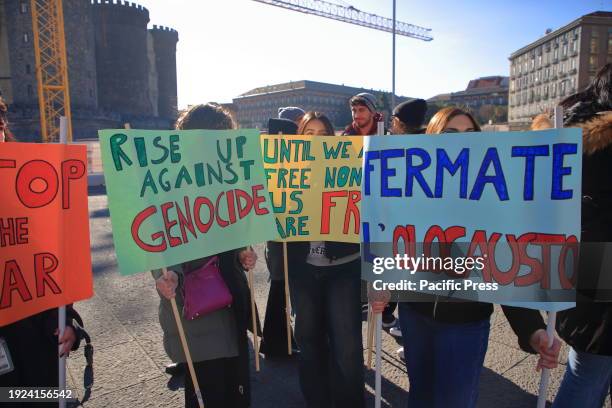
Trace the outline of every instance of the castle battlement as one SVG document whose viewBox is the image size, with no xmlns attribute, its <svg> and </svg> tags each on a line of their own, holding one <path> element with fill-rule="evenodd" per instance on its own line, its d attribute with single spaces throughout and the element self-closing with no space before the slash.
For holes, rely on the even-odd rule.
<svg viewBox="0 0 612 408">
<path fill-rule="evenodd" d="M 145 7 L 136 3 L 123 0 L 91 0 L 91 4 L 95 6 L 119 7 L 130 8 L 140 11 L 148 13 L 148 9 Z"/>
<path fill-rule="evenodd" d="M 158 25 L 153 25 L 153 28 L 149 29 L 151 31 L 155 30 L 156 31 L 164 31 L 178 34 L 178 32 L 174 29 L 169 27 Z"/>
</svg>

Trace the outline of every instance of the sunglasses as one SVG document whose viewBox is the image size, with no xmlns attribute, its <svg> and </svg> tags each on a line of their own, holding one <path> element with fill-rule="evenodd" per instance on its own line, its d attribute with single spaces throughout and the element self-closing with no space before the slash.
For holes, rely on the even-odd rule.
<svg viewBox="0 0 612 408">
<path fill-rule="evenodd" d="M 476 132 L 476 130 L 472 129 L 461 132 L 460 131 L 456 129 L 450 128 L 451 129 L 446 129 L 441 132 L 444 133 L 465 133 Z"/>
</svg>

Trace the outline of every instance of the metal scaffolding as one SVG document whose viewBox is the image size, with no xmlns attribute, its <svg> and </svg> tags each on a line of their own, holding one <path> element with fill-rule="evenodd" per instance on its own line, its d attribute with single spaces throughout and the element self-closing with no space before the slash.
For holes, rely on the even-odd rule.
<svg viewBox="0 0 612 408">
<path fill-rule="evenodd" d="M 67 120 L 67 135 L 68 141 L 72 141 L 72 126 L 65 40 L 62 0 L 31 0 L 31 6 L 33 29 L 39 104 L 41 119 L 41 130 L 43 142 L 58 142 L 60 133 L 60 117 L 65 116 Z"/>
</svg>

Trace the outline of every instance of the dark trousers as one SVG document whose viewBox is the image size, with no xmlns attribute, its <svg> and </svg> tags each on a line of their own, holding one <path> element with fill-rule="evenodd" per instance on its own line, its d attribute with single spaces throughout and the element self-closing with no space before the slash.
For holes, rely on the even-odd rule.
<svg viewBox="0 0 612 408">
<path fill-rule="evenodd" d="M 268 357 L 279 357 L 288 355 L 287 342 L 286 315 L 285 308 L 284 281 L 272 280 L 270 285 L 263 330 L 263 339 L 259 351 Z M 291 332 L 291 345 L 296 346 Z"/>
<path fill-rule="evenodd" d="M 296 313 L 295 334 L 300 351 L 299 372 L 301 389 L 308 407 L 314 408 L 343 407 L 359 408 L 364 406 L 364 378 L 360 286 L 360 260 L 341 265 L 326 267 L 317 267 L 306 264 L 291 266 L 289 273 L 289 278 L 292 300 Z"/>
<path fill-rule="evenodd" d="M 231 358 L 223 358 L 199 362 L 194 362 L 194 367 L 203 399 L 205 408 L 249 407 L 245 395 L 245 391 L 239 384 L 239 380 L 237 374 L 239 371 L 239 357 L 233 357 Z M 197 408 L 199 407 L 190 373 L 186 363 L 183 363 L 186 375 L 185 380 L 185 408 Z"/>
</svg>

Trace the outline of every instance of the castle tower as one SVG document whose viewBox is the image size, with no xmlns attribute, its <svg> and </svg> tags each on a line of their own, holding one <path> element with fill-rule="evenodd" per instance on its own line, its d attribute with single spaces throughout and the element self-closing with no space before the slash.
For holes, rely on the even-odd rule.
<svg viewBox="0 0 612 408">
<path fill-rule="evenodd" d="M 147 116 L 154 116 L 154 111 L 150 98 L 149 75 L 150 68 L 147 52 L 147 25 L 149 21 L 149 13 L 147 9 L 134 3 L 124 1 L 94 0 L 92 4 L 95 35 L 95 52 L 97 64 L 97 76 L 98 98 L 99 107 L 106 110 L 116 112 L 122 115 Z"/>
<path fill-rule="evenodd" d="M 15 134 L 23 141 L 39 141 L 41 137 L 40 128 L 40 118 L 34 47 L 34 36 L 32 28 L 32 15 L 29 0 L 2 0 L 0 4 L 0 64 L 1 81 L 0 88 L 11 107 L 9 118 Z M 80 115 L 79 111 L 92 111 L 97 109 L 96 74 L 95 54 L 91 51 L 94 41 L 94 33 L 92 24 L 90 0 L 63 0 L 63 6 L 70 95 L 74 122 Z"/>
<path fill-rule="evenodd" d="M 93 51 L 95 43 L 92 12 L 90 0 L 63 0 L 65 35 L 67 53 L 69 85 L 70 89 L 71 107 L 75 115 L 79 117 L 79 111 L 84 110 L 90 111 L 97 109 L 98 105 L 96 78 L 97 74 L 95 53 Z"/>
<path fill-rule="evenodd" d="M 161 26 L 154 25 L 149 32 L 153 39 L 153 45 L 157 75 L 157 112 L 159 117 L 174 119 L 177 115 L 177 82 L 176 59 L 176 45 L 178 41 L 178 32 L 173 29 Z"/>
</svg>

